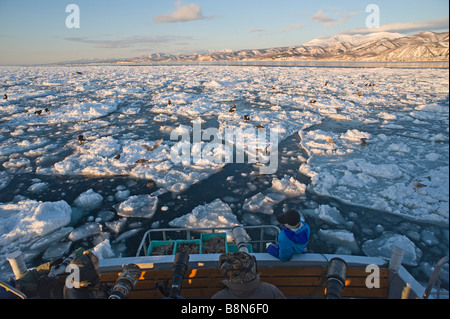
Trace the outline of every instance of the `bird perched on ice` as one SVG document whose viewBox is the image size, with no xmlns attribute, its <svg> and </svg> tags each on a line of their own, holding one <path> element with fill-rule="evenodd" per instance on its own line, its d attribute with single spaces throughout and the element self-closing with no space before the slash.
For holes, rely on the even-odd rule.
<svg viewBox="0 0 450 319">
<path fill-rule="evenodd" d="M 147 151 L 152 151 L 159 147 L 163 141 L 163 139 L 158 140 L 152 147 L 151 145 L 151 147 L 147 145 L 140 145 Z"/>
<path fill-rule="evenodd" d="M 144 165 L 145 164 L 149 161 L 145 159 L 140 159 L 138 160 L 134 163 Z"/>
<path fill-rule="evenodd" d="M 365 146 L 367 145 L 367 138 L 361 138 L 360 141 L 361 139 L 360 145 L 364 147 Z"/>
<path fill-rule="evenodd" d="M 83 135 L 79 135 L 77 139 L 80 145 L 84 144 L 83 143 L 84 141 L 85 143 L 86 139 Z"/>
<path fill-rule="evenodd" d="M 413 185 L 414 189 L 416 190 L 422 188 L 427 187 L 427 185 L 421 183 L 417 180 L 414 180 Z"/>
<path fill-rule="evenodd" d="M 3 99 L 6 100 L 8 99 L 7 93 L 6 95 L 5 93 Z"/>
<path fill-rule="evenodd" d="M 327 142 L 331 144 L 336 144 L 336 142 L 334 140 L 329 137 L 327 137 Z"/>
<path fill-rule="evenodd" d="M 236 104 L 234 104 L 234 105 L 229 111 L 229 113 L 234 113 L 236 110 Z"/>
<path fill-rule="evenodd" d="M 244 115 L 243 118 L 244 121 L 247 122 L 250 120 L 250 119 L 249 115 Z"/>
<path fill-rule="evenodd" d="M 314 99 L 310 101 L 310 103 L 311 105 L 316 103 L 317 101 Z"/>
<path fill-rule="evenodd" d="M 39 115 L 39 117 L 42 113 L 42 110 L 39 110 L 34 112 L 36 114 L 34 115 Z"/>
</svg>

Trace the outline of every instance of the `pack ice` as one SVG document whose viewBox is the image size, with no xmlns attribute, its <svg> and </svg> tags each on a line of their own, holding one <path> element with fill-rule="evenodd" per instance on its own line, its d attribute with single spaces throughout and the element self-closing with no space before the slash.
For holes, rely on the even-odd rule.
<svg viewBox="0 0 450 319">
<path fill-rule="evenodd" d="M 267 187 L 255 189 L 248 178 L 238 189 L 246 189 L 229 205 L 221 194 L 214 194 L 208 203 L 196 202 L 193 210 L 173 217 L 169 224 L 175 226 L 232 225 L 271 216 L 282 205 L 304 210 L 318 244 L 332 241 L 352 252 L 386 256 L 382 247 L 388 248 L 397 239 L 408 247 L 407 261 L 410 265 L 433 261 L 427 254 L 440 249 L 436 242 L 441 241 L 448 252 L 448 232 L 438 227 L 449 226 L 448 70 L 430 69 L 286 68 L 278 67 L 156 66 L 146 67 L 92 66 L 80 68 L 81 74 L 75 75 L 73 67 L 0 67 L 0 89 L 10 97 L 0 102 L 0 269 L 6 272 L 5 254 L 17 249 L 23 250 L 29 262 L 45 253 L 46 258 L 56 257 L 51 251 L 66 254 L 77 244 L 89 245 L 103 258 L 136 253 L 126 249 L 126 240 L 139 234 L 143 220 L 152 222 L 159 206 L 170 207 L 161 198 L 161 194 L 172 193 L 173 200 L 196 184 L 223 170 L 225 153 L 223 148 L 209 149 L 211 137 L 205 130 L 213 126 L 219 136 L 232 129 L 265 129 L 277 133 L 278 139 L 272 146 L 282 149 L 284 142 L 299 139 L 280 159 L 277 172 L 269 177 Z M 108 188 L 101 184 L 80 187 L 74 182 L 65 188 L 54 189 L 53 180 L 83 178 L 109 179 L 127 177 L 136 181 L 152 181 L 158 190 L 135 189 L 137 182 Z M 402 222 L 396 225 L 387 221 L 379 227 L 389 231 L 369 231 L 362 220 L 340 209 L 339 203 L 367 210 L 378 216 L 397 216 Z M 169 135 L 191 136 L 195 120 L 202 124 L 201 142 L 172 140 Z M 196 163 L 192 159 L 175 161 L 171 155 L 183 149 L 205 153 Z M 254 137 L 247 133 L 242 140 L 234 139 L 231 145 L 246 149 L 242 142 Z M 322 203 L 307 211 L 311 197 L 320 199 Z M 293 158 L 300 159 L 301 164 L 292 169 Z M 300 177 L 309 177 L 310 183 L 300 183 Z M 324 204 L 333 201 L 334 207 Z M 257 171 L 259 163 L 252 164 Z"/>
</svg>

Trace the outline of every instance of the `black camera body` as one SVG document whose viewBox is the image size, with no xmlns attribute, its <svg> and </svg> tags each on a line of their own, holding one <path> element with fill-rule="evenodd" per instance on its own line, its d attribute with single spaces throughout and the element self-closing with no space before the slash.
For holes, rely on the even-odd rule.
<svg viewBox="0 0 450 319">
<path fill-rule="evenodd" d="M 168 287 L 168 280 L 164 280 L 164 284 L 157 283 L 155 285 L 166 298 L 171 299 L 178 299 L 182 298 L 181 295 L 182 284 L 185 274 L 186 270 L 188 269 L 189 255 L 182 252 L 178 252 L 175 256 L 173 266 L 172 277 L 170 289 Z"/>
</svg>

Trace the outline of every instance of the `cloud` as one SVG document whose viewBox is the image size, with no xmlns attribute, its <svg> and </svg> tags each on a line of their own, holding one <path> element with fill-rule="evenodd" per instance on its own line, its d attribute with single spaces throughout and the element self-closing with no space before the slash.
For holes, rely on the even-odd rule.
<svg viewBox="0 0 450 319">
<path fill-rule="evenodd" d="M 189 40 L 193 39 L 189 37 L 171 36 L 155 36 L 151 37 L 143 36 L 133 36 L 129 37 L 115 40 L 99 39 L 92 39 L 84 37 L 68 37 L 64 38 L 65 40 L 75 42 L 90 44 L 96 48 L 113 49 L 126 48 L 150 45 L 166 44 Z M 177 44 L 183 44 L 182 42 Z"/>
<path fill-rule="evenodd" d="M 267 30 L 263 29 L 250 29 L 249 28 L 248 33 L 255 33 L 264 32 Z"/>
<path fill-rule="evenodd" d="M 177 9 L 173 13 L 166 15 L 155 16 L 153 19 L 155 23 L 166 23 L 185 22 L 206 19 L 211 17 L 203 16 L 201 6 L 197 4 L 193 4 L 183 5 L 182 4 L 181 0 L 175 2 Z"/>
<path fill-rule="evenodd" d="M 391 32 L 408 33 L 424 31 L 443 30 L 449 30 L 449 17 L 448 17 L 427 20 L 415 22 L 397 23 L 388 24 L 381 26 L 378 28 L 360 28 L 342 31 L 341 34 L 364 34 L 376 32 Z"/>
<path fill-rule="evenodd" d="M 318 9 L 320 10 L 312 16 L 311 17 L 315 22 L 319 23 L 323 23 L 325 28 L 330 28 L 347 21 L 353 16 L 358 13 L 357 12 L 347 13 L 337 10 L 339 9 L 334 8 L 332 9 L 334 16 L 337 18 L 331 18 L 329 13 L 324 13 L 322 9 Z"/>
<path fill-rule="evenodd" d="M 311 17 L 315 22 L 322 23 L 329 23 L 334 21 L 334 20 L 330 18 L 329 14 L 327 14 L 323 13 L 322 9 L 321 9 Z"/>
<path fill-rule="evenodd" d="M 294 24 L 292 25 L 291 25 L 283 29 L 278 31 L 278 33 L 282 33 L 290 31 L 296 29 L 306 27 L 303 25 L 298 24 Z"/>
</svg>

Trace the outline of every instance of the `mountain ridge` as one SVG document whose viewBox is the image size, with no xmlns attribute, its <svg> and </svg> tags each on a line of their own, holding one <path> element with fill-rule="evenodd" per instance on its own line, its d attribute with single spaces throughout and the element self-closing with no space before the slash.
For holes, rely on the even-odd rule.
<svg viewBox="0 0 450 319">
<path fill-rule="evenodd" d="M 314 39 L 302 45 L 298 46 L 240 50 L 235 51 L 227 50 L 212 53 L 174 54 L 156 53 L 134 58 L 119 60 L 115 63 L 140 63 L 163 62 L 185 62 L 240 61 L 322 61 L 393 62 L 449 61 L 449 32 L 436 33 L 428 31 L 406 36 L 398 33 L 379 32 L 379 37 L 375 34 L 369 35 L 347 35 L 343 34 L 333 36 L 328 39 Z"/>
</svg>

